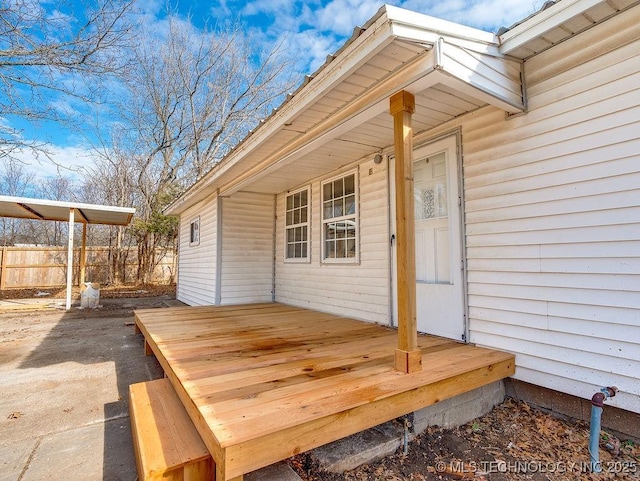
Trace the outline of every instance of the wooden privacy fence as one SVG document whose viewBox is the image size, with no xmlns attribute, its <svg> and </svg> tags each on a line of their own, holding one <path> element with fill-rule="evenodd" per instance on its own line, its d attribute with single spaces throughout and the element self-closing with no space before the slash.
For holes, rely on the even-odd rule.
<svg viewBox="0 0 640 481">
<path fill-rule="evenodd" d="M 0 289 L 65 286 L 66 281 L 67 247 L 0 247 Z M 86 269 L 85 280 L 89 282 L 108 283 L 110 263 L 109 247 L 86 247 Z M 154 283 L 168 283 L 175 280 L 176 266 L 176 255 L 172 249 L 165 252 L 158 250 L 157 255 L 158 263 L 150 280 Z M 121 256 L 120 269 L 124 276 L 120 281 L 127 283 L 135 282 L 138 264 L 136 247 L 121 249 Z M 73 269 L 73 283 L 77 286 L 79 271 L 80 248 L 76 248 L 74 252 Z"/>
</svg>

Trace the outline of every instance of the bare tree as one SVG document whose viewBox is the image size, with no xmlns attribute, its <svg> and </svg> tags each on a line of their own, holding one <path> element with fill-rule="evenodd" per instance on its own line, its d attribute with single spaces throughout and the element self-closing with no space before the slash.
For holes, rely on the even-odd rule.
<svg viewBox="0 0 640 481">
<path fill-rule="evenodd" d="M 24 121 L 52 120 L 57 121 L 68 120 L 67 116 L 52 104 L 52 96 L 71 96 L 83 102 L 95 100 L 96 90 L 87 90 L 92 84 L 86 79 L 115 72 L 123 66 L 121 49 L 130 42 L 129 36 L 131 27 L 126 18 L 134 0 L 100 0 L 87 3 L 85 9 L 79 10 L 80 2 L 42 2 L 38 0 L 11 0 L 0 5 L 0 83 L 3 93 L 0 97 L 0 158 L 13 155 L 17 150 L 26 148 L 46 152 L 46 145 L 27 138 L 19 128 L 14 127 L 7 119 L 17 117 Z"/>
<path fill-rule="evenodd" d="M 289 63 L 284 57 L 284 51 L 278 46 L 267 52 L 259 52 L 246 36 L 239 24 L 228 24 L 211 31 L 197 31 L 187 22 L 169 14 L 167 21 L 166 36 L 160 38 L 150 33 L 142 34 L 135 49 L 133 65 L 126 83 L 127 91 L 118 110 L 122 120 L 112 135 L 114 145 L 102 150 L 104 157 L 119 156 L 127 158 L 135 173 L 131 181 L 139 195 L 136 201 L 137 215 L 131 230 L 136 238 L 139 254 L 138 281 L 146 281 L 154 269 L 157 247 L 174 243 L 178 224 L 161 212 L 183 189 L 206 173 L 264 117 L 278 100 L 290 89 Z"/>
<path fill-rule="evenodd" d="M 105 146 L 98 153 L 102 154 L 96 160 L 94 165 L 89 167 L 85 171 L 86 175 L 82 188 L 82 197 L 86 202 L 106 204 L 116 206 L 127 207 L 136 205 L 138 197 L 134 181 L 137 177 L 135 165 L 125 154 L 118 149 L 116 144 L 109 148 Z M 121 226 L 92 226 L 89 244 L 109 246 L 107 279 L 109 284 L 120 284 L 125 282 L 127 261 L 130 248 L 135 245 L 135 240 L 130 231 Z M 103 155 L 106 151 L 110 155 Z"/>
<path fill-rule="evenodd" d="M 74 194 L 75 190 L 75 182 L 69 177 L 60 174 L 55 177 L 49 177 L 39 180 L 34 190 L 34 197 L 42 199 L 46 199 L 62 201 L 78 201 Z M 32 222 L 30 227 L 31 237 L 39 244 L 50 246 L 63 246 L 67 244 L 68 240 L 68 222 L 64 221 L 48 221 L 46 222 L 39 221 Z M 76 244 L 80 236 L 75 236 Z"/>
<path fill-rule="evenodd" d="M 10 196 L 21 197 L 34 196 L 33 186 L 34 174 L 27 171 L 23 165 L 14 160 L 9 158 L 4 158 L 0 164 L 0 194 Z M 10 246 L 16 243 L 33 243 L 28 237 L 29 221 L 22 219 L 17 219 L 2 217 L 0 219 L 0 234 L 2 241 L 1 245 Z"/>
</svg>

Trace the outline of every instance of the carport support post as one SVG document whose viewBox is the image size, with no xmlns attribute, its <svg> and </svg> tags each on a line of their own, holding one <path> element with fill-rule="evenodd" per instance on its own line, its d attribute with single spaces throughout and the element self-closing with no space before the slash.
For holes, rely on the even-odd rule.
<svg viewBox="0 0 640 481">
<path fill-rule="evenodd" d="M 415 96 L 407 91 L 401 91 L 390 97 L 390 112 L 394 120 L 396 216 L 397 262 L 398 333 L 398 347 L 395 352 L 395 369 L 405 373 L 417 372 L 422 369 L 422 354 L 417 345 L 416 296 L 415 239 L 413 159 L 413 134 L 411 117 L 415 109 Z"/>
<path fill-rule="evenodd" d="M 66 302 L 66 310 L 70 310 L 71 306 L 72 284 L 73 278 L 73 252 L 74 236 L 73 238 L 74 230 L 74 223 L 75 209 L 70 207 L 69 215 L 68 236 L 68 250 L 67 269 Z"/>
<path fill-rule="evenodd" d="M 82 240 L 80 255 L 80 263 L 79 284 L 80 288 L 84 283 L 85 281 L 86 259 L 86 246 L 87 228 L 87 224 L 86 222 L 83 223 Z"/>
</svg>

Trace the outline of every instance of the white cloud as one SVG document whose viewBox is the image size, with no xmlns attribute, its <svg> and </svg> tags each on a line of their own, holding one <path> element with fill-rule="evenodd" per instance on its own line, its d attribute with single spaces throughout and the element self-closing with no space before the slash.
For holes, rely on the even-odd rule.
<svg viewBox="0 0 640 481">
<path fill-rule="evenodd" d="M 232 16 L 232 9 L 228 5 L 226 0 L 220 0 L 210 8 L 210 13 L 213 18 L 220 19 L 224 19 Z"/>
<path fill-rule="evenodd" d="M 379 1 L 375 0 L 332 0 L 322 9 L 316 10 L 317 25 L 320 30 L 332 32 L 339 35 L 347 37 L 351 35 L 354 27 L 363 25 L 366 21 L 374 15 L 381 5 Z"/>
<path fill-rule="evenodd" d="M 28 172 L 34 173 L 37 179 L 41 179 L 61 175 L 66 177 L 79 178 L 84 168 L 94 165 L 95 152 L 89 147 L 79 145 L 73 146 L 64 146 L 49 145 L 46 147 L 47 153 L 35 153 L 28 149 L 22 149 L 11 154 L 22 163 Z"/>
<path fill-rule="evenodd" d="M 395 5 L 432 16 L 495 33 L 501 26 L 509 26 L 522 19 L 540 8 L 543 0 L 449 0 L 445 2 L 430 0 L 409 0 L 394 2 Z"/>
<path fill-rule="evenodd" d="M 78 116 L 82 115 L 81 112 L 72 106 L 71 102 L 65 99 L 57 99 L 49 102 L 48 105 L 55 111 L 60 114 L 64 116 Z"/>
<path fill-rule="evenodd" d="M 324 35 L 317 31 L 313 30 L 306 30 L 293 35 L 291 38 L 290 48 L 294 48 L 297 53 L 296 58 L 300 59 L 300 68 L 307 66 L 309 74 L 314 71 L 325 62 L 328 54 L 334 52 L 339 48 L 340 44 L 334 37 L 328 35 Z"/>
<path fill-rule="evenodd" d="M 289 0 L 254 0 L 256 1 L 246 3 L 240 12 L 243 15 L 251 16 L 252 15 L 257 15 L 262 13 L 273 14 L 277 16 L 294 14 L 299 8 L 296 2 L 292 2 Z"/>
</svg>

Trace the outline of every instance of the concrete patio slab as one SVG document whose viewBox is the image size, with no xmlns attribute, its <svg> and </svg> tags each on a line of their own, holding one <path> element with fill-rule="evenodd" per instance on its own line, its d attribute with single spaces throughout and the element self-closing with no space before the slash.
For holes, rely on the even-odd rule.
<svg viewBox="0 0 640 481">
<path fill-rule="evenodd" d="M 162 377 L 163 373 L 155 358 L 144 356 L 143 338 L 134 333 L 132 308 L 162 307 L 162 300 L 155 298 L 127 299 L 106 305 L 103 309 L 62 311 L 48 310 L 0 312 L 0 456 L 0 481 L 13 481 L 62 479 L 69 480 L 133 480 L 137 479 L 128 414 L 128 384 Z"/>
</svg>

